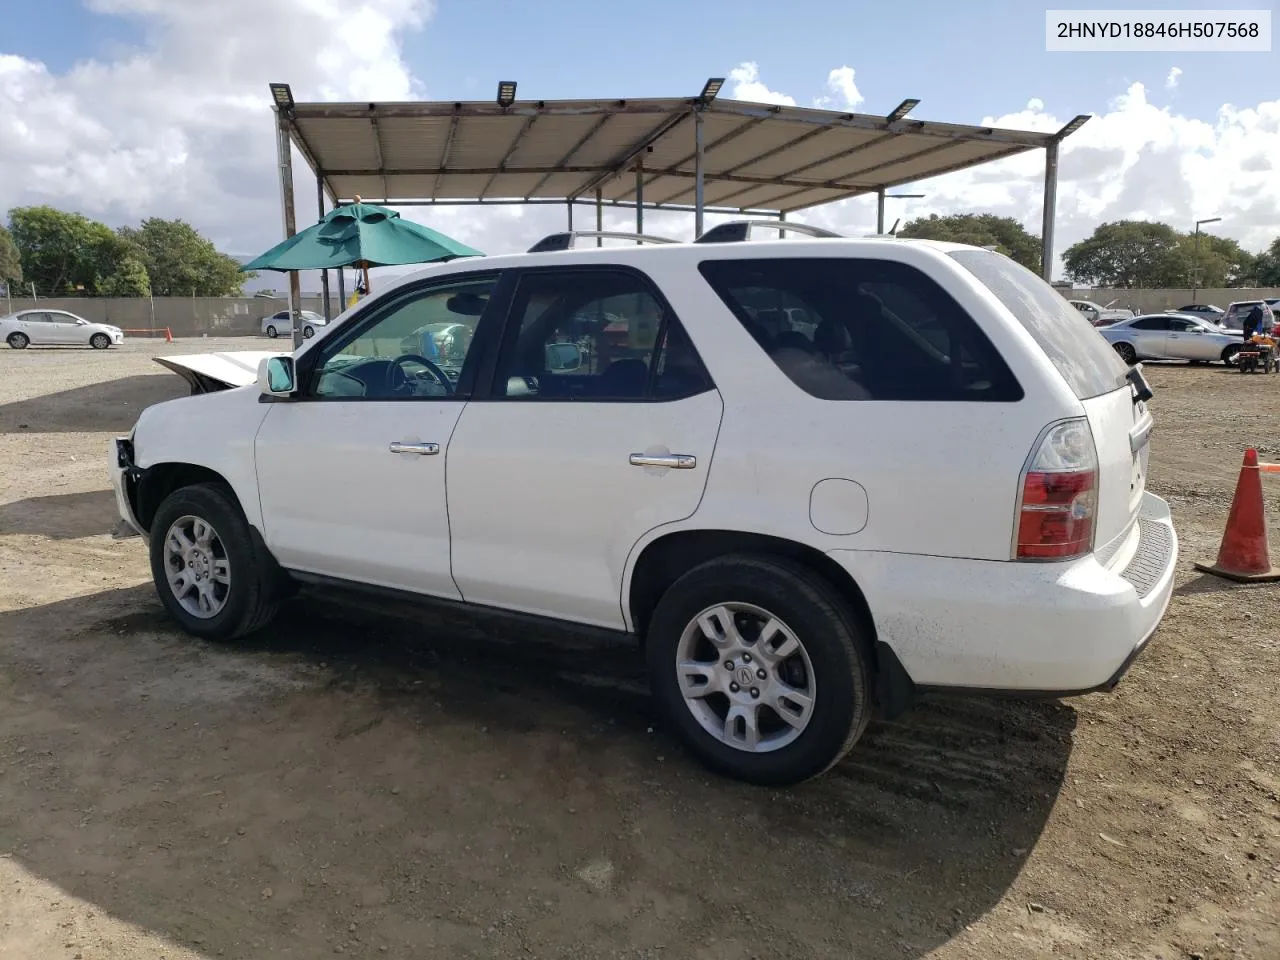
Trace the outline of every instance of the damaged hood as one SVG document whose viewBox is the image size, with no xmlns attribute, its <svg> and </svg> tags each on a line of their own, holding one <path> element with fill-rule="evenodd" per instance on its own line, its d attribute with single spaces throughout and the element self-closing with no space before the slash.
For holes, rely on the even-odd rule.
<svg viewBox="0 0 1280 960">
<path fill-rule="evenodd" d="M 263 359 L 275 356 L 290 356 L 288 351 L 237 351 L 190 355 L 154 357 L 155 362 L 184 378 L 191 386 L 193 394 L 204 393 L 250 385 L 256 382 L 258 367 Z"/>
</svg>

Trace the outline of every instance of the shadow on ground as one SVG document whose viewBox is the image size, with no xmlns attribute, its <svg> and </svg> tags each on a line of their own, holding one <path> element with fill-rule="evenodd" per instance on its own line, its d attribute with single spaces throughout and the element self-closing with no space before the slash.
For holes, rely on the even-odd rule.
<svg viewBox="0 0 1280 960">
<path fill-rule="evenodd" d="M 20 534 L 41 536 L 57 539 L 76 539 L 110 532 L 117 520 L 114 496 L 110 491 L 96 491 L 43 496 L 0 504 L 0 535 Z"/>
<path fill-rule="evenodd" d="M 179 376 L 158 374 L 130 376 L 0 405 L 0 433 L 114 432 L 127 434 L 143 409 L 152 404 L 190 394 L 190 387 Z"/>
<path fill-rule="evenodd" d="M 922 957 L 995 906 L 1016 876 L 1050 813 L 1067 765 L 1076 713 L 1061 703 L 949 699 L 927 702 L 899 722 L 874 724 L 851 756 L 826 777 L 791 790 L 762 790 L 708 776 L 656 726 L 634 649 L 584 633 L 542 633 L 522 624 L 303 594 L 251 643 L 222 649 L 175 634 L 147 586 L 0 614 L 0 847 L 37 875 L 108 913 L 215 956 L 411 955 L 581 957 Z"/>
</svg>

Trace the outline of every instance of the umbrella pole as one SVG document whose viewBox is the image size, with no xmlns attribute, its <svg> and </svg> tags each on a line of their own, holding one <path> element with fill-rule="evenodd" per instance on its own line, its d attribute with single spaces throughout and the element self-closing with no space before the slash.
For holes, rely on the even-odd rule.
<svg viewBox="0 0 1280 960">
<path fill-rule="evenodd" d="M 362 267 L 365 291 L 367 296 L 371 292 L 369 274 L 369 267 L 367 262 L 362 262 Z"/>
</svg>

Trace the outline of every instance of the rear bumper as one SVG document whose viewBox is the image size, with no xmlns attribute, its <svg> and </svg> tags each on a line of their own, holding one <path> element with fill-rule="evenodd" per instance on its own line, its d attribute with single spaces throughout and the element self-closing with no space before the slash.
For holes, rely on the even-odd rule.
<svg viewBox="0 0 1280 960">
<path fill-rule="evenodd" d="M 903 676 L 916 690 L 933 688 L 1055 696 L 1110 689 L 1118 683 L 1154 633 L 1168 607 L 1179 547 L 1167 503 L 1146 493 L 1139 516 L 1139 540 L 1122 569 L 1108 569 L 1093 556 L 1066 563 L 1030 564 L 835 550 L 829 555 L 847 569 L 862 589 L 872 613 L 879 639 L 901 666 Z"/>
</svg>

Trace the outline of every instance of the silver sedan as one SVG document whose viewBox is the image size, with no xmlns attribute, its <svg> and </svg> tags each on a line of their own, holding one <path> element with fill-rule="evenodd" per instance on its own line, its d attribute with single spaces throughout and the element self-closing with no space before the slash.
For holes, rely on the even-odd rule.
<svg viewBox="0 0 1280 960">
<path fill-rule="evenodd" d="M 1111 343 L 1124 362 L 1133 364 L 1141 360 L 1182 360 L 1197 363 L 1219 361 L 1233 366 L 1244 341 L 1241 330 L 1227 330 L 1199 317 L 1174 313 L 1143 315 L 1098 329 L 1098 333 Z"/>
</svg>

